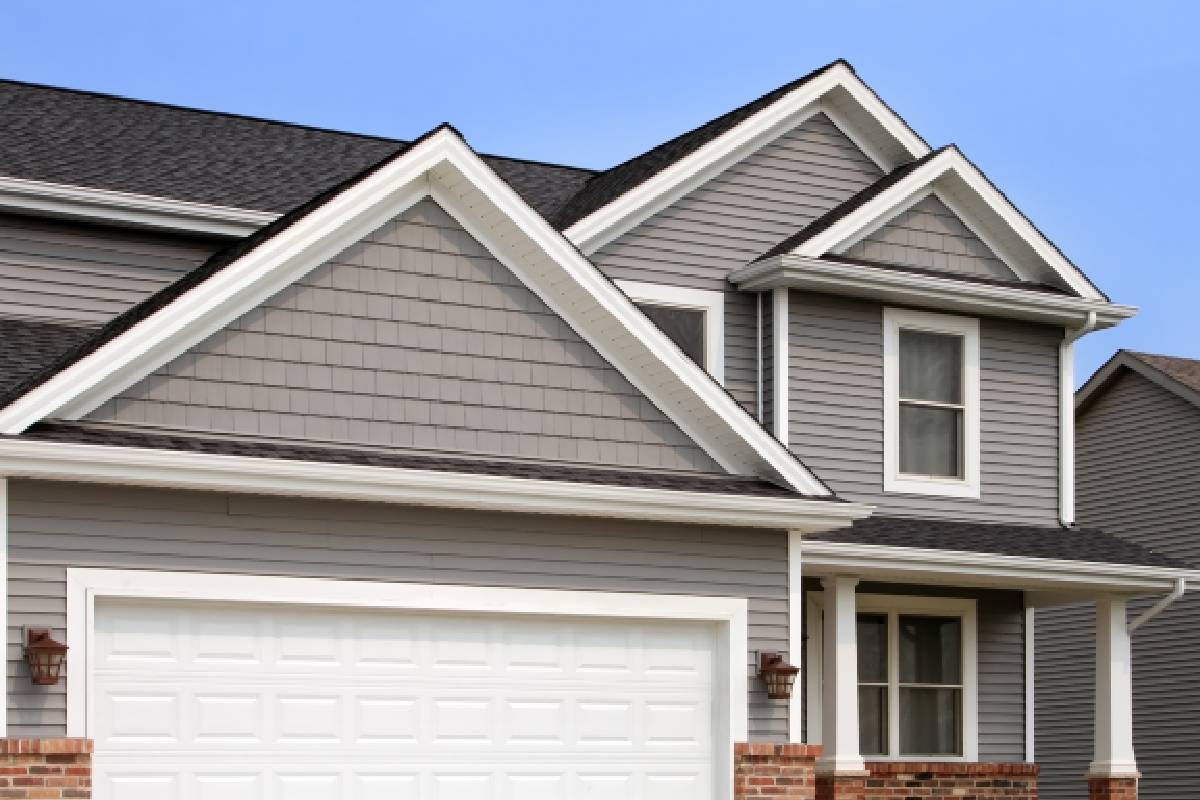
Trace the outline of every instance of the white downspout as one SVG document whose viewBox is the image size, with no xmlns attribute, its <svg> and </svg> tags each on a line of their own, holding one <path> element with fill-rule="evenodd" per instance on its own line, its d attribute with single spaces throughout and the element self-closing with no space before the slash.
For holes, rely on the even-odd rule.
<svg viewBox="0 0 1200 800">
<path fill-rule="evenodd" d="M 757 418 L 761 425 L 764 421 L 764 403 L 763 348 L 763 317 L 762 292 L 756 292 L 756 386 Z"/>
<path fill-rule="evenodd" d="M 1135 619 L 1128 623 L 1127 630 L 1130 634 L 1163 612 L 1183 596 L 1186 590 L 1186 581 L 1182 578 L 1177 578 L 1172 592 L 1161 599 Z"/>
<path fill-rule="evenodd" d="M 1059 511 L 1060 521 L 1063 526 L 1069 527 L 1075 523 L 1074 398 L 1074 361 L 1073 346 L 1076 341 L 1095 329 L 1097 322 L 1096 312 L 1088 312 L 1084 322 L 1077 328 L 1067 328 L 1060 346 L 1059 358 L 1060 418 L 1059 422 L 1060 444 L 1060 484 L 1059 489 L 1060 507 Z"/>
</svg>

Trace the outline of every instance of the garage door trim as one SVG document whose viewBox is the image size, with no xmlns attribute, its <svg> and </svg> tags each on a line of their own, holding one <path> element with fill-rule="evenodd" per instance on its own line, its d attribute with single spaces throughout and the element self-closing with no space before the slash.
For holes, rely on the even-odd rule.
<svg viewBox="0 0 1200 800">
<path fill-rule="evenodd" d="M 716 730 L 719 744 L 715 752 L 728 754 L 713 764 L 715 785 L 726 789 L 720 795 L 733 797 L 732 752 L 734 742 L 746 741 L 748 725 L 747 666 L 748 603 L 745 598 L 691 596 L 362 581 L 248 575 L 71 568 L 67 574 L 67 732 L 69 736 L 90 737 L 94 736 L 94 676 L 95 608 L 97 598 L 270 603 L 274 604 L 484 614 L 584 617 L 603 619 L 671 620 L 716 623 L 719 662 L 729 665 L 716 675 L 716 700 L 722 707 Z"/>
</svg>

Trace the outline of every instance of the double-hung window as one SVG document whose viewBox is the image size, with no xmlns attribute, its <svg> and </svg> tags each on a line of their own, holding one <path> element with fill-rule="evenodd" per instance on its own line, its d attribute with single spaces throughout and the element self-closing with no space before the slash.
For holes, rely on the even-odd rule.
<svg viewBox="0 0 1200 800">
<path fill-rule="evenodd" d="M 723 383 L 724 361 L 723 333 L 724 292 L 620 280 L 617 284 L 643 313 L 662 330 L 679 349 L 707 371 L 719 382 Z"/>
<path fill-rule="evenodd" d="M 966 497 L 979 497 L 979 332 L 977 319 L 888 308 L 884 312 L 884 428 L 885 440 L 884 491 Z"/>
</svg>

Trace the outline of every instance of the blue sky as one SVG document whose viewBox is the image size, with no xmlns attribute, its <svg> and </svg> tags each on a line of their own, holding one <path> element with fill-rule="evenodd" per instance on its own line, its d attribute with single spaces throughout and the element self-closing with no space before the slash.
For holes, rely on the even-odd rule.
<svg viewBox="0 0 1200 800">
<path fill-rule="evenodd" d="M 1184 2 L 801 2 L 507 2 L 501 3 L 229 0 L 84 3 L 8 0 L 1 11 L 0 76 L 404 138 L 451 120 L 480 151 L 597 167 L 610 166 L 838 57 L 848 58 L 862 76 L 933 145 L 954 141 L 1116 301 L 1141 306 L 1139 318 L 1080 343 L 1078 373 L 1084 378 L 1119 347 L 1200 358 L 1200 272 L 1190 244 L 1196 227 L 1200 168 L 1190 154 L 1200 119 L 1200 49 L 1195 46 L 1200 4 Z"/>
</svg>

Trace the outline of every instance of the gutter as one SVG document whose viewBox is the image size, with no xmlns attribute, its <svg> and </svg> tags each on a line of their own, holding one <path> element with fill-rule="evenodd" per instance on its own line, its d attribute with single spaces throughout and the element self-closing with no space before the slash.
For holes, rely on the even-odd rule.
<svg viewBox="0 0 1200 800">
<path fill-rule="evenodd" d="M 1127 630 L 1130 636 L 1139 628 L 1166 610 L 1184 595 L 1186 590 L 1186 580 L 1182 578 L 1177 578 L 1172 592 L 1161 599 L 1135 619 L 1128 623 Z"/>
</svg>

